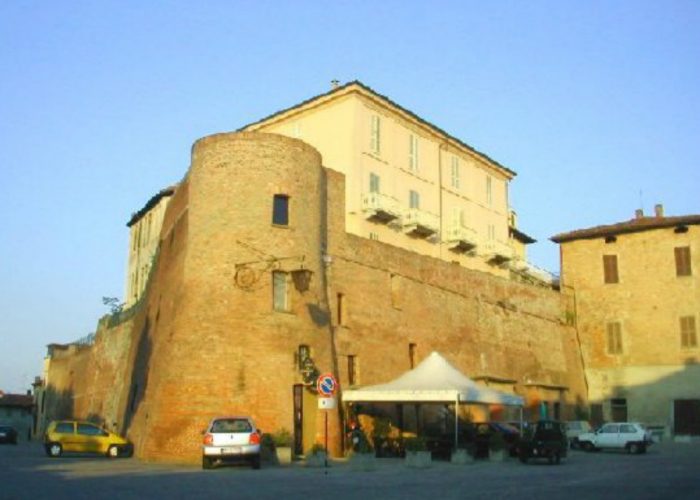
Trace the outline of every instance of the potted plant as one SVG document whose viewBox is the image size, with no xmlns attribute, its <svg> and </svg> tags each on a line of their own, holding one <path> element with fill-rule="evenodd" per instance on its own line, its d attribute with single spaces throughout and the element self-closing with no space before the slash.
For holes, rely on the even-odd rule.
<svg viewBox="0 0 700 500">
<path fill-rule="evenodd" d="M 407 438 L 404 443 L 405 455 L 405 462 L 408 467 L 417 468 L 426 468 L 431 466 L 432 460 L 431 454 L 427 447 L 427 444 L 424 438 L 421 437 Z"/>
<path fill-rule="evenodd" d="M 276 455 L 277 461 L 280 464 L 289 464 L 292 460 L 292 451 L 291 447 L 292 443 L 292 435 L 287 429 L 281 428 L 272 435 L 272 439 Z"/>
<path fill-rule="evenodd" d="M 452 452 L 450 462 L 458 465 L 473 464 L 475 459 L 474 457 L 475 453 L 474 445 L 470 444 L 465 446 L 458 448 Z"/>
</svg>

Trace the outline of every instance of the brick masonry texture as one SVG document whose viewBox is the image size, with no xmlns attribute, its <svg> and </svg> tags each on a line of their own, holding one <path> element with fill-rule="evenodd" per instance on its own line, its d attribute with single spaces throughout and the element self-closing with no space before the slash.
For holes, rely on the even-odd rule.
<svg viewBox="0 0 700 500">
<path fill-rule="evenodd" d="M 552 395 L 535 384 L 567 386 L 559 401 L 571 415 L 575 404 L 585 402 L 585 385 L 575 330 L 564 322 L 569 299 L 559 293 L 510 281 L 345 233 L 344 175 L 324 168 L 318 151 L 301 141 L 273 134 L 249 133 L 216 134 L 199 140 L 193 145 L 191 167 L 168 206 L 161 232 L 158 256 L 146 291 L 133 318 L 114 327 L 101 327 L 94 346 L 62 351 L 51 360 L 48 385 L 54 397 L 51 411 L 113 422 L 135 442 L 137 455 L 145 459 L 194 463 L 200 459 L 201 431 L 212 416 L 230 414 L 251 415 L 266 433 L 293 426 L 292 386 L 302 382 L 295 356 L 299 345 L 308 345 L 318 369 L 336 374 L 342 387 L 347 385 L 347 355 L 356 356 L 358 383 L 364 385 L 386 382 L 409 369 L 408 344 L 417 344 L 417 362 L 435 350 L 468 375 L 488 374 L 518 381 L 514 386 L 533 405 Z M 289 312 L 272 310 L 272 271 L 310 271 L 308 288 L 291 286 Z M 304 410 L 305 448 L 323 440 L 323 414 L 308 399 Z M 275 193 L 289 196 L 290 222 L 286 228 L 272 225 L 272 203 Z M 340 411 L 329 417 L 331 453 L 340 454 L 342 424 Z M 343 294 L 346 314 L 342 325 L 338 325 L 338 294 Z"/>
</svg>

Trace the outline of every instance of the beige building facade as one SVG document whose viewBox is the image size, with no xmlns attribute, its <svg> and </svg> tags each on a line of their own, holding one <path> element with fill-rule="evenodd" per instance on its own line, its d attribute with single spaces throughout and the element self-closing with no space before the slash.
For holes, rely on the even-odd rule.
<svg viewBox="0 0 700 500">
<path fill-rule="evenodd" d="M 563 292 L 574 294 L 576 306 L 576 320 L 594 420 L 634 420 L 664 429 L 669 434 L 700 434 L 700 345 L 698 341 L 698 326 L 700 319 L 700 215 L 665 217 L 662 205 L 656 205 L 654 216 L 644 216 L 639 210 L 635 218 L 621 223 L 579 230 L 554 236 L 552 240 L 560 244 Z"/>
</svg>

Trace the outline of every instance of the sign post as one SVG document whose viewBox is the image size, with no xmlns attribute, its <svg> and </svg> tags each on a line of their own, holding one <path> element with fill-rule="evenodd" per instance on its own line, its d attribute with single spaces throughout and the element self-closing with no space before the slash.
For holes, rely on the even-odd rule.
<svg viewBox="0 0 700 500">
<path fill-rule="evenodd" d="M 318 404 L 319 404 L 319 409 L 328 410 L 334 409 L 336 406 L 336 400 L 334 396 L 338 387 L 337 381 L 331 373 L 325 373 L 318 377 L 316 385 L 318 394 L 320 397 Z M 326 452 L 324 460 L 324 468 L 328 468 L 328 411 L 324 412 L 325 440 L 325 444 L 324 445 Z"/>
</svg>

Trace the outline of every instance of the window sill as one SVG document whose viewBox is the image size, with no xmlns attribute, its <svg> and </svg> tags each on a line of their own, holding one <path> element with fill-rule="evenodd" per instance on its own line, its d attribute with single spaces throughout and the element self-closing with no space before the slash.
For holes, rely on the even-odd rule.
<svg viewBox="0 0 700 500">
<path fill-rule="evenodd" d="M 271 225 L 273 228 L 284 229 L 291 229 L 291 226 L 289 225 L 285 225 L 272 223 Z"/>
</svg>

